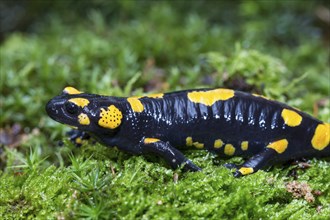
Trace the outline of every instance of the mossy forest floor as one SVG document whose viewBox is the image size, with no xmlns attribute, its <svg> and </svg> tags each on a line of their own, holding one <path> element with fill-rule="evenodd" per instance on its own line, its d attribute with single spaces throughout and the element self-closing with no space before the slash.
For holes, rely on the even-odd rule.
<svg viewBox="0 0 330 220">
<path fill-rule="evenodd" d="M 241 163 L 243 158 L 222 159 L 205 151 L 188 150 L 183 153 L 202 168 L 202 172 L 184 173 L 179 170 L 172 171 L 161 159 L 151 156 L 132 156 L 88 141 L 78 148 L 68 141 L 65 135 L 69 128 L 53 121 L 47 116 L 44 108 L 48 100 L 61 92 L 64 87 L 70 85 L 87 92 L 119 96 L 126 96 L 204 87 L 224 87 L 256 93 L 290 104 L 324 121 L 330 122 L 330 75 L 329 20 L 324 14 L 330 13 L 329 1 L 200 1 L 78 1 L 69 1 L 32 1 L 28 4 L 16 2 L 25 13 L 21 24 L 16 31 L 3 34 L 0 46 L 1 117 L 0 150 L 0 219 L 300 219 L 330 219 L 330 158 L 311 159 L 304 163 L 280 165 L 242 178 L 233 178 L 231 171 L 221 165 L 230 162 Z"/>
</svg>

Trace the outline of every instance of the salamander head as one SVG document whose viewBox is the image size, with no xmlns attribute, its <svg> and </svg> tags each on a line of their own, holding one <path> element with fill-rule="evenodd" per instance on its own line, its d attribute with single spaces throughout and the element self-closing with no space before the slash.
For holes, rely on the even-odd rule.
<svg viewBox="0 0 330 220">
<path fill-rule="evenodd" d="M 122 112 L 117 108 L 115 104 L 111 104 L 110 98 L 106 98 L 100 95 L 88 94 L 82 93 L 75 89 L 71 87 L 66 87 L 61 95 L 55 97 L 48 102 L 46 106 L 46 111 L 49 116 L 56 121 L 79 129 L 80 130 L 89 132 L 94 133 L 105 132 L 110 133 L 120 126 L 122 118 Z"/>
</svg>

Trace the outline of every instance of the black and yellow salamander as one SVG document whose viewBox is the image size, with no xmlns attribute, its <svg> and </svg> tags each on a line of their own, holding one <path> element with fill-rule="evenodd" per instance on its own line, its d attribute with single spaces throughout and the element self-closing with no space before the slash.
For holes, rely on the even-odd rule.
<svg viewBox="0 0 330 220">
<path fill-rule="evenodd" d="M 234 156 L 238 155 L 249 158 L 244 163 L 236 167 L 235 177 L 253 173 L 264 167 L 302 157 L 330 157 L 329 141 L 330 137 L 330 125 L 285 104 L 256 95 L 228 89 L 199 89 L 124 98 L 83 93 L 72 87 L 66 87 L 60 95 L 55 97 L 48 102 L 46 109 L 49 116 L 58 122 L 75 127 L 79 130 L 87 133 L 106 146 L 115 146 L 119 149 L 136 155 L 153 154 L 160 156 L 174 169 L 183 166 L 183 170 L 197 171 L 201 169 L 184 156 L 179 149 L 190 147 L 207 150 L 223 156 Z"/>
</svg>

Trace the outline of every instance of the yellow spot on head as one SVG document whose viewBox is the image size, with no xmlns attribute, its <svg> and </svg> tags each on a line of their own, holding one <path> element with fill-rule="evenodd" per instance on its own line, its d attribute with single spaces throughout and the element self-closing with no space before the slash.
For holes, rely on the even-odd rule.
<svg viewBox="0 0 330 220">
<path fill-rule="evenodd" d="M 220 139 L 218 139 L 214 141 L 214 148 L 221 148 L 223 145 L 224 144 L 222 140 Z"/>
<path fill-rule="evenodd" d="M 239 171 L 242 175 L 246 175 L 250 174 L 254 172 L 254 169 L 250 167 L 241 167 L 239 170 Z"/>
<path fill-rule="evenodd" d="M 131 98 L 127 98 L 127 100 L 129 103 L 131 107 L 134 112 L 142 112 L 144 109 L 144 107 L 140 100 L 136 97 L 129 97 Z"/>
<path fill-rule="evenodd" d="M 89 104 L 89 100 L 84 98 L 71 98 L 73 99 L 69 99 L 68 101 L 73 103 L 82 108 L 83 108 Z"/>
<path fill-rule="evenodd" d="M 88 116 L 86 114 L 82 113 L 78 116 L 78 120 L 81 125 L 89 125 L 90 124 L 90 120 Z"/>
<path fill-rule="evenodd" d="M 117 128 L 121 123 L 122 119 L 122 113 L 118 108 L 113 105 L 111 105 L 106 110 L 103 108 L 101 108 L 100 118 L 98 122 L 98 123 L 101 127 L 113 129 Z"/>
<path fill-rule="evenodd" d="M 155 138 L 145 138 L 144 140 L 144 144 L 148 144 L 153 143 L 160 141 L 159 139 Z"/>
<path fill-rule="evenodd" d="M 213 89 L 215 90 L 203 91 L 197 91 L 189 92 L 188 95 L 188 99 L 193 102 L 203 104 L 209 106 L 213 105 L 216 101 L 223 100 L 221 101 L 227 100 L 233 97 L 234 95 L 234 91 L 229 89 Z"/>
<path fill-rule="evenodd" d="M 232 144 L 226 144 L 224 148 L 224 153 L 229 156 L 230 156 L 234 155 L 235 151 L 235 149 Z"/>
<path fill-rule="evenodd" d="M 78 90 L 73 87 L 65 87 L 63 91 L 64 94 L 71 94 L 69 95 L 76 94 L 81 94 L 82 92 Z"/>
<path fill-rule="evenodd" d="M 241 148 L 244 152 L 245 151 L 248 149 L 248 141 L 244 141 L 242 142 L 241 143 Z"/>
<path fill-rule="evenodd" d="M 283 139 L 270 143 L 267 147 L 267 148 L 271 148 L 275 150 L 276 152 L 280 154 L 284 152 L 287 149 L 288 143 L 287 139 Z"/>
<path fill-rule="evenodd" d="M 322 150 L 327 147 L 329 146 L 330 138 L 330 124 L 328 123 L 323 123 L 325 124 L 320 124 L 316 127 L 314 135 L 311 142 L 312 143 L 312 147 L 318 150 Z"/>
<path fill-rule="evenodd" d="M 192 137 L 187 137 L 186 140 L 186 146 L 191 147 L 193 144 Z"/>
<path fill-rule="evenodd" d="M 292 110 L 287 109 L 283 109 L 281 115 L 283 119 L 285 124 L 291 127 L 294 127 L 300 125 L 302 120 L 302 116 L 301 116 L 296 112 Z"/>
<path fill-rule="evenodd" d="M 156 94 L 151 94 L 146 96 L 146 97 L 153 98 L 161 98 L 165 95 L 163 93 L 160 93 Z"/>
</svg>

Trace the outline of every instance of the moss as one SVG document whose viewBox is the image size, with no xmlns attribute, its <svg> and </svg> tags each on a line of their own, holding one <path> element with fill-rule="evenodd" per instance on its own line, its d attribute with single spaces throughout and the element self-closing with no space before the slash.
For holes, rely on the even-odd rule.
<svg viewBox="0 0 330 220">
<path fill-rule="evenodd" d="M 41 219 L 51 218 L 51 216 L 56 216 L 61 210 L 65 209 L 72 194 L 73 190 L 69 184 L 70 176 L 64 170 L 56 168 L 55 166 L 51 166 L 46 169 L 41 171 L 36 171 L 17 173 L 13 175 L 7 174 L 1 176 L 2 181 L 0 191 L 2 197 L 0 202 L 1 204 L 3 216 L 9 219 L 23 219 L 27 218 L 32 219 L 36 218 Z"/>
</svg>

